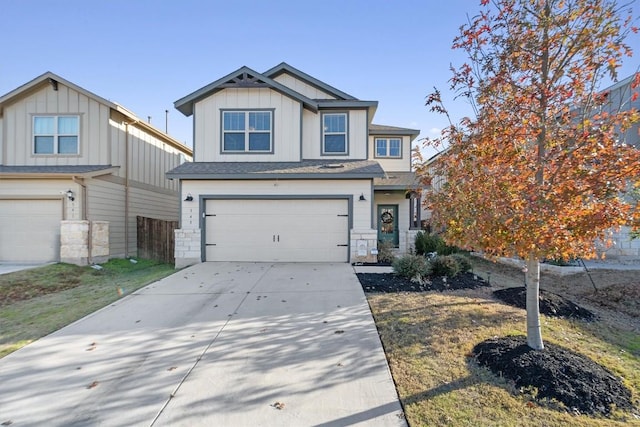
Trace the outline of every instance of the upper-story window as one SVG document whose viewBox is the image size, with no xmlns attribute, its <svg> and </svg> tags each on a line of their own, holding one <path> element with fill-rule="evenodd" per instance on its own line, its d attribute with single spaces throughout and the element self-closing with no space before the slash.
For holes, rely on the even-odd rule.
<svg viewBox="0 0 640 427">
<path fill-rule="evenodd" d="M 247 111 L 234 111 L 222 111 L 222 117 L 223 124 L 222 131 L 222 152 L 236 153 L 273 152 L 273 112 L 269 110 Z"/>
<path fill-rule="evenodd" d="M 79 153 L 79 116 L 34 116 L 33 121 L 33 139 L 34 146 L 33 150 L 34 154 L 58 154 L 62 155 L 75 154 Z"/>
<path fill-rule="evenodd" d="M 402 154 L 401 149 L 401 138 L 375 138 L 375 157 L 401 158 Z"/>
<path fill-rule="evenodd" d="M 325 113 L 322 117 L 323 124 L 322 137 L 322 154 L 326 154 L 330 155 L 335 154 L 348 154 L 347 123 L 347 113 Z"/>
</svg>

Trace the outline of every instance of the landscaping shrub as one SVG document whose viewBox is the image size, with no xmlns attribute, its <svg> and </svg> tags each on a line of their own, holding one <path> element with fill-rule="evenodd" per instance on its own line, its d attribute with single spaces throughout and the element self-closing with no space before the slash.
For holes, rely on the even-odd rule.
<svg viewBox="0 0 640 427">
<path fill-rule="evenodd" d="M 472 270 L 472 264 L 470 260 L 467 256 L 462 253 L 455 253 L 450 255 L 450 257 L 454 258 L 458 264 L 460 272 L 467 272 Z"/>
<path fill-rule="evenodd" d="M 440 236 L 433 234 L 426 233 L 421 231 L 416 234 L 414 242 L 415 244 L 415 250 L 418 255 L 422 255 L 435 252 L 439 255 L 448 255 L 459 252 L 458 248 L 454 246 L 448 246 Z"/>
<path fill-rule="evenodd" d="M 461 272 L 461 266 L 458 260 L 454 257 L 449 255 L 443 256 L 438 256 L 433 259 L 429 261 L 430 265 L 431 273 L 434 276 L 442 276 L 453 277 Z"/>
<path fill-rule="evenodd" d="M 378 253 L 377 258 L 379 263 L 391 263 L 395 260 L 395 255 L 393 252 L 394 247 L 393 243 L 386 241 L 378 241 L 377 249 Z"/>
<path fill-rule="evenodd" d="M 416 255 L 408 254 L 394 260 L 392 266 L 394 272 L 399 275 L 414 280 L 422 281 L 421 280 L 430 274 L 429 262 L 421 255 Z"/>
</svg>

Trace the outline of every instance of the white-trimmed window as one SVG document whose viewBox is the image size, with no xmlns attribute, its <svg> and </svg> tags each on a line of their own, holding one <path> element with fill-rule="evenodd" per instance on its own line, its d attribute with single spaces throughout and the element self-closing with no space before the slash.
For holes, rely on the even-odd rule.
<svg viewBox="0 0 640 427">
<path fill-rule="evenodd" d="M 45 154 L 70 155 L 79 153 L 79 116 L 33 116 L 33 150 L 34 154 Z"/>
<path fill-rule="evenodd" d="M 335 154 L 348 154 L 347 125 L 347 113 L 326 113 L 322 115 L 323 126 L 322 135 L 322 153 L 330 155 Z"/>
<path fill-rule="evenodd" d="M 245 111 L 232 110 L 234 111 L 222 111 L 222 152 L 229 153 L 243 153 L 264 152 L 269 153 L 273 151 L 273 112 L 269 110 Z"/>
<path fill-rule="evenodd" d="M 375 138 L 375 157 L 401 158 L 402 154 L 401 147 L 401 138 Z"/>
</svg>

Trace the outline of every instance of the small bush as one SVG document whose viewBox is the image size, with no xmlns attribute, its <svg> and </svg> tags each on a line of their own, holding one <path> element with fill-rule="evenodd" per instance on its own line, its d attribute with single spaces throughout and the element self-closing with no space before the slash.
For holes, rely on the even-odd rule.
<svg viewBox="0 0 640 427">
<path fill-rule="evenodd" d="M 392 264 L 393 270 L 398 275 L 414 280 L 420 280 L 430 274 L 429 264 L 423 256 L 419 255 L 413 255 L 409 254 L 396 259 Z"/>
<path fill-rule="evenodd" d="M 426 233 L 421 231 L 416 234 L 414 242 L 415 244 L 415 250 L 417 254 L 422 255 L 435 252 L 439 255 L 448 255 L 459 252 L 458 248 L 454 246 L 448 246 L 440 236 L 433 234 Z"/>
<path fill-rule="evenodd" d="M 379 263 L 392 263 L 395 259 L 395 255 L 393 252 L 394 246 L 392 242 L 384 241 L 378 241 L 377 249 L 378 251 L 377 259 Z"/>
<path fill-rule="evenodd" d="M 450 257 L 454 258 L 458 264 L 460 268 L 459 267 L 460 272 L 467 272 L 472 270 L 472 264 L 468 257 L 465 255 L 461 253 L 455 253 L 450 255 Z"/>
<path fill-rule="evenodd" d="M 443 256 L 438 256 L 430 261 L 430 266 L 432 276 L 441 276 L 454 277 L 461 272 L 461 265 L 455 257 L 448 255 Z"/>
</svg>

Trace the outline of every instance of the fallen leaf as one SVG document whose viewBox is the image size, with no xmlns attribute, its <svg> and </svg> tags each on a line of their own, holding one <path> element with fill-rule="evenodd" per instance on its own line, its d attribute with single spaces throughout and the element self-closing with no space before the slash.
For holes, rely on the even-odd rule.
<svg viewBox="0 0 640 427">
<path fill-rule="evenodd" d="M 280 410 L 284 409 L 285 405 L 284 403 L 280 402 L 276 402 L 272 405 L 271 406 L 273 407 L 279 410 Z"/>
<path fill-rule="evenodd" d="M 171 367 L 166 370 L 168 371 L 172 371 L 178 368 L 174 366 Z"/>
<path fill-rule="evenodd" d="M 344 330 L 337 330 L 333 333 L 338 334 L 343 334 L 344 332 Z"/>
<path fill-rule="evenodd" d="M 91 389 L 96 387 L 99 383 L 98 381 L 94 381 L 89 385 L 88 384 L 87 389 Z"/>
<path fill-rule="evenodd" d="M 13 424 L 14 423 L 10 420 L 6 420 L 8 421 L 4 421 L 1 425 L 6 426 Z"/>
</svg>

